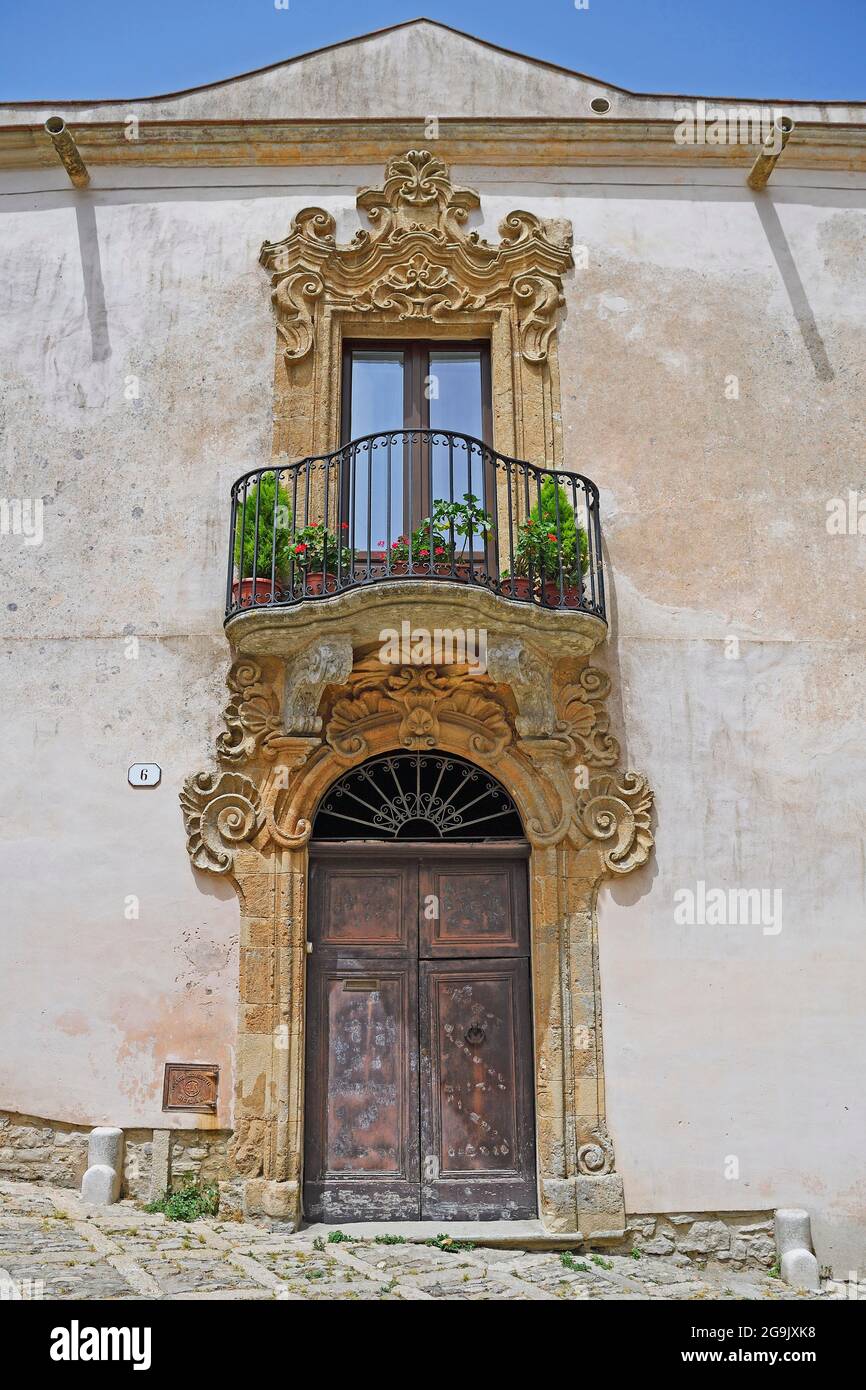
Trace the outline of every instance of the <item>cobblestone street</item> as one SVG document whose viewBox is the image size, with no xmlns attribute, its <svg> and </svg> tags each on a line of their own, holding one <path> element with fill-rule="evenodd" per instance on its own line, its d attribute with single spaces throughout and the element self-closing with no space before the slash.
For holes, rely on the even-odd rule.
<svg viewBox="0 0 866 1390">
<path fill-rule="evenodd" d="M 351 1227 L 336 1241 L 312 1230 L 289 1235 L 278 1223 L 239 1223 L 210 1218 L 188 1223 L 167 1221 L 162 1214 L 149 1214 L 129 1200 L 98 1211 L 84 1205 L 74 1191 L 31 1183 L 0 1183 L 0 1283 L 3 1297 L 114 1300 L 148 1299 L 417 1300 L 527 1300 L 772 1299 L 800 1298 L 777 1279 L 755 1271 L 736 1272 L 718 1263 L 701 1268 L 682 1254 L 656 1257 L 484 1248 L 446 1250 L 422 1243 L 394 1243 L 392 1239 L 351 1239 Z"/>
</svg>

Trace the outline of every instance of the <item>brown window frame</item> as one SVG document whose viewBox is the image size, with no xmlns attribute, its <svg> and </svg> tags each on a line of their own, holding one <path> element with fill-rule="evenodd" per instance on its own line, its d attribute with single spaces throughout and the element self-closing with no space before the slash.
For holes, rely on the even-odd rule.
<svg viewBox="0 0 866 1390">
<path fill-rule="evenodd" d="M 424 391 L 424 380 L 430 373 L 430 351 L 462 350 L 479 352 L 481 369 L 482 443 L 493 448 L 490 339 L 446 339 L 346 338 L 342 346 L 341 445 L 350 443 L 352 372 L 352 355 L 357 350 L 401 350 L 404 354 L 404 394 L 403 429 L 429 429 L 429 400 Z"/>
<path fill-rule="evenodd" d="M 342 344 L 341 421 L 340 439 L 342 448 L 350 444 L 353 355 L 355 351 L 398 350 L 404 354 L 404 383 L 403 430 L 430 430 L 430 402 L 424 390 L 425 379 L 430 375 L 430 353 L 437 351 L 478 351 L 480 359 L 482 433 L 479 442 L 493 450 L 493 430 L 490 339 L 412 338 L 344 338 Z M 430 493 L 429 446 L 423 441 L 419 449 L 412 451 L 413 462 L 412 495 L 414 516 L 404 515 L 403 528 L 407 533 L 432 511 L 433 498 Z M 491 461 L 484 465 L 484 494 L 490 505 L 495 493 L 495 469 Z M 343 507 L 348 511 L 348 478 L 345 479 Z M 404 499 L 408 498 L 410 489 L 404 486 Z M 408 471 L 404 461 L 404 480 Z"/>
</svg>

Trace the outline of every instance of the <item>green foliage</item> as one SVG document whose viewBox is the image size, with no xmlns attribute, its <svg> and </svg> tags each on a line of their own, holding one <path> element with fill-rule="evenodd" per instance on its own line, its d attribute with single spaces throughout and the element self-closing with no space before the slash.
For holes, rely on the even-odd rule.
<svg viewBox="0 0 866 1390">
<path fill-rule="evenodd" d="M 544 528 L 537 519 L 531 518 L 519 527 L 515 544 L 514 557 L 514 570 L 516 575 L 526 577 L 531 573 L 535 579 L 539 577 L 543 571 L 549 578 L 558 573 L 557 547 L 555 535 Z M 506 570 L 502 577 L 510 577 Z"/>
<path fill-rule="evenodd" d="M 566 583 L 576 583 L 579 575 L 585 574 L 588 557 L 588 538 L 583 528 L 577 525 L 574 510 L 565 489 L 549 476 L 542 485 L 539 499 L 531 510 L 529 520 L 520 528 L 516 549 L 519 564 L 521 552 L 521 532 L 529 532 L 524 548 L 532 558 L 534 569 L 542 569 L 548 579 L 559 579 L 559 553 L 557 543 L 557 534 L 561 540 L 563 576 Z M 528 572 L 515 565 L 518 574 Z"/>
<path fill-rule="evenodd" d="M 565 1269 L 578 1272 L 589 1272 L 586 1264 L 580 1261 L 576 1260 L 573 1253 L 568 1251 L 564 1251 L 560 1253 L 560 1262 Z"/>
<path fill-rule="evenodd" d="M 188 1178 L 182 1187 L 177 1191 L 167 1191 L 161 1198 L 145 1207 L 146 1212 L 163 1212 L 167 1219 L 189 1222 L 204 1216 L 216 1215 L 219 1205 L 219 1194 L 217 1185 L 203 1186 L 196 1179 Z"/>
<path fill-rule="evenodd" d="M 465 552 L 471 534 L 473 544 L 486 538 L 493 530 L 493 520 L 490 514 L 479 505 L 479 500 L 474 494 L 463 494 L 463 502 L 450 502 L 443 499 L 435 499 L 433 507 L 433 523 L 450 537 L 452 533 L 464 540 L 461 554 Z"/>
<path fill-rule="evenodd" d="M 391 1234 L 386 1234 L 382 1235 L 378 1235 L 374 1237 L 374 1243 L 386 1245 L 395 1245 L 407 1243 L 406 1238 L 399 1235 Z"/>
<path fill-rule="evenodd" d="M 602 1257 L 596 1254 L 592 1254 L 590 1257 L 592 1263 L 598 1267 L 609 1270 L 613 1269 L 613 1265 L 612 1262 L 604 1260 Z"/>
<path fill-rule="evenodd" d="M 442 1251 L 449 1252 L 469 1251 L 475 1248 L 474 1242 L 456 1240 L 444 1233 L 439 1233 L 437 1236 L 429 1239 L 423 1243 L 427 1246 L 434 1247 Z"/>
<path fill-rule="evenodd" d="M 291 511 L 288 495 L 282 486 L 277 486 L 277 472 L 267 472 L 260 475 L 258 485 L 249 487 L 244 508 L 242 492 L 238 500 L 234 552 L 234 562 L 242 578 L 270 578 L 274 558 L 274 578 L 284 580 L 288 576 L 291 558 Z M 256 553 L 256 515 L 258 507 L 258 545 Z M 257 571 L 253 576 L 254 563 Z"/>
<path fill-rule="evenodd" d="M 333 573 L 337 570 L 339 553 L 344 570 L 352 564 L 352 552 L 348 546 L 340 547 L 338 540 L 334 533 L 320 522 L 313 522 L 296 532 L 292 539 L 291 548 L 291 558 L 300 568 L 315 573 L 325 572 Z M 343 529 L 348 530 L 348 523 L 343 523 Z"/>
<path fill-rule="evenodd" d="M 423 519 L 410 535 L 402 534 L 390 545 L 391 562 L 407 563 L 411 552 L 412 562 L 424 566 L 432 559 L 434 563 L 450 565 L 457 551 L 457 545 L 451 539 L 452 535 L 463 540 L 460 555 L 465 551 L 471 534 L 473 546 L 487 537 L 493 529 L 493 520 L 489 513 L 478 505 L 478 498 L 471 494 L 464 494 L 463 502 L 449 502 L 441 498 L 434 500 L 432 516 Z"/>
<path fill-rule="evenodd" d="M 345 1233 L 338 1229 L 333 1231 L 329 1232 L 327 1239 L 327 1243 L 333 1243 L 337 1244 L 350 1241 L 351 1237 Z"/>
<path fill-rule="evenodd" d="M 421 522 L 409 536 L 401 535 L 390 546 L 391 563 L 407 563 L 409 558 L 410 548 L 413 564 L 428 565 L 431 558 L 431 520 L 428 516 Z M 432 558 L 435 564 L 451 564 L 452 549 L 445 538 L 434 524 L 432 532 Z"/>
</svg>

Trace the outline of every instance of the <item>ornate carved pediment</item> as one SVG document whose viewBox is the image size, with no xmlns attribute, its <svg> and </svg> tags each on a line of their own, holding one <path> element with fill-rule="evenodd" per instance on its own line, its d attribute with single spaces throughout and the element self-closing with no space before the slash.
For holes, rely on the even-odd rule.
<svg viewBox="0 0 866 1390">
<path fill-rule="evenodd" d="M 305 208 L 294 217 L 288 237 L 279 242 L 264 242 L 259 261 L 271 274 L 278 328 L 289 360 L 303 359 L 314 346 L 318 305 L 322 299 L 357 314 L 385 313 L 398 322 L 444 322 L 466 311 L 499 310 L 506 304 L 515 307 L 521 355 L 530 362 L 544 362 L 562 299 L 561 275 L 571 266 L 570 233 L 525 211 L 514 210 L 500 223 L 500 242 L 493 244 L 466 229 L 467 216 L 481 204 L 475 191 L 452 185 L 448 167 L 440 157 L 426 150 L 412 150 L 388 160 L 383 187 L 361 189 L 356 206 L 369 217 L 373 231 L 359 230 L 348 245 L 337 245 L 335 219 L 321 208 Z"/>
<path fill-rule="evenodd" d="M 590 876 L 627 873 L 647 860 L 653 840 L 650 824 L 652 794 L 644 777 L 614 771 L 620 755 L 605 705 L 611 684 L 605 673 L 587 665 L 557 677 L 544 653 L 516 638 L 493 638 L 488 642 L 486 674 L 464 665 L 389 665 L 372 655 L 352 667 L 352 646 L 348 638 L 310 645 L 287 664 L 279 701 L 280 679 L 246 657 L 238 658 L 228 676 L 231 698 L 225 712 L 226 730 L 216 741 L 221 761 L 248 765 L 251 775 L 202 773 L 187 780 L 181 797 L 190 856 L 197 867 L 220 873 L 230 872 L 236 848 L 242 840 L 298 849 L 310 838 L 312 806 L 304 801 L 304 778 L 310 773 L 319 787 L 328 758 L 345 767 L 389 746 L 424 751 L 444 746 L 483 763 L 501 759 L 507 782 L 523 780 L 525 832 L 536 847 L 555 846 L 567 839 L 579 852 Z M 334 694 L 319 709 L 327 686 L 336 687 Z"/>
<path fill-rule="evenodd" d="M 489 684 L 459 673 L 440 674 L 435 667 L 403 667 L 394 673 L 376 662 L 370 664 L 351 681 L 349 694 L 334 705 L 326 734 L 328 744 L 344 759 L 365 756 L 368 750 L 368 734 L 376 728 L 393 720 L 396 710 L 400 716 L 398 740 L 402 747 L 421 750 L 432 749 L 440 743 L 442 726 L 456 726 L 470 754 L 483 757 L 497 756 L 511 741 L 512 734 L 500 703 L 493 697 Z"/>
</svg>

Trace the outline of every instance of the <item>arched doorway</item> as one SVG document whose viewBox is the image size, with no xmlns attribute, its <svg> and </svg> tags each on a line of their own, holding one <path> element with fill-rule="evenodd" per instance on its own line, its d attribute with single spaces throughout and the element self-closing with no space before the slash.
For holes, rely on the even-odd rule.
<svg viewBox="0 0 866 1390">
<path fill-rule="evenodd" d="M 332 1221 L 523 1219 L 537 1214 L 526 845 L 517 808 L 505 788 L 481 768 L 445 753 L 400 751 L 371 759 L 343 775 L 324 795 L 314 818 L 310 855 L 306 1060 L 304 1208 L 308 1218 Z"/>
</svg>

